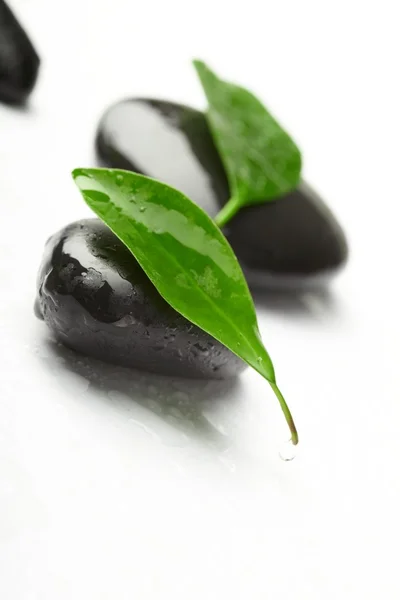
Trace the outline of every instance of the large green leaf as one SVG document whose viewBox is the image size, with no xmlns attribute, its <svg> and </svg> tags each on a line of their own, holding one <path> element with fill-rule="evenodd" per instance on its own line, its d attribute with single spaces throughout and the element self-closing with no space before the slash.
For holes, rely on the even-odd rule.
<svg viewBox="0 0 400 600">
<path fill-rule="evenodd" d="M 208 101 L 207 117 L 213 137 L 227 172 L 232 197 L 216 218 L 216 222 L 221 226 L 227 223 L 242 206 L 274 200 L 287 193 L 298 185 L 301 173 L 301 154 L 295 143 L 256 97 L 246 89 L 219 79 L 202 61 L 193 61 Z"/>
<path fill-rule="evenodd" d="M 221 231 L 203 210 L 178 191 L 157 181 L 128 171 L 100 169 L 75 169 L 73 176 L 87 204 L 110 228 L 130 250 L 164 299 L 178 312 L 222 343 L 251 366 L 270 382 L 280 402 L 292 433 L 293 443 L 297 444 L 297 433 L 288 408 L 276 384 L 273 365 L 260 337 L 254 306 L 244 276 L 234 253 Z"/>
</svg>

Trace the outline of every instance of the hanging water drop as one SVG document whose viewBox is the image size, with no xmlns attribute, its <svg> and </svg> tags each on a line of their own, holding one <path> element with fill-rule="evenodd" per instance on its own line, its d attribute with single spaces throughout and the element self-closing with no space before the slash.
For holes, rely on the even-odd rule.
<svg viewBox="0 0 400 600">
<path fill-rule="evenodd" d="M 282 445 L 279 451 L 279 455 L 282 460 L 286 462 L 289 462 L 293 460 L 297 455 L 297 448 L 293 443 L 291 439 L 282 444 Z"/>
</svg>

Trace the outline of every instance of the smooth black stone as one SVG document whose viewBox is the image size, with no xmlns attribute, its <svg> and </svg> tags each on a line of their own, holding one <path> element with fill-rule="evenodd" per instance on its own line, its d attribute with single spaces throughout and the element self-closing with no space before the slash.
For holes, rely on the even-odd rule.
<svg viewBox="0 0 400 600">
<path fill-rule="evenodd" d="M 234 376 L 245 368 L 244 362 L 213 338 L 187 320 L 170 307 L 157 291 L 133 256 L 117 237 L 99 219 L 88 219 L 73 223 L 51 237 L 46 244 L 45 252 L 38 276 L 38 290 L 35 306 L 36 316 L 44 319 L 59 341 L 79 352 L 116 364 L 166 374 L 186 377 L 222 379 Z"/>
<path fill-rule="evenodd" d="M 19 104 L 25 101 L 33 89 L 37 78 L 40 62 L 39 58 L 30 40 L 25 32 L 4 0 L 0 0 L 0 100 L 10 103 L 15 103 Z"/>
<path fill-rule="evenodd" d="M 211 136 L 204 114 L 186 106 L 159 100 L 129 99 L 117 103 L 109 108 L 101 119 L 96 136 L 96 150 L 99 163 L 103 166 L 132 170 L 160 180 L 180 190 L 214 217 L 229 198 L 229 188 L 224 168 Z M 347 256 L 347 245 L 342 229 L 323 201 L 303 181 L 297 189 L 276 201 L 241 209 L 223 231 L 239 258 L 249 283 L 255 287 L 290 288 L 319 285 L 331 277 L 345 263 Z"/>
</svg>

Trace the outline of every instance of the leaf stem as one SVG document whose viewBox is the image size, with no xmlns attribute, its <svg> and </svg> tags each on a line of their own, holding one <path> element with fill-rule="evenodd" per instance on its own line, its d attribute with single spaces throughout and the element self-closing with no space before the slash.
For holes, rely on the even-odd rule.
<svg viewBox="0 0 400 600">
<path fill-rule="evenodd" d="M 283 396 L 276 383 L 270 382 L 270 384 L 275 394 L 278 399 L 280 404 L 291 433 L 291 440 L 293 445 L 297 445 L 299 440 L 298 439 L 298 435 L 294 421 L 289 408 Z"/>
<path fill-rule="evenodd" d="M 227 224 L 235 215 L 239 211 L 241 204 L 239 198 L 236 196 L 232 196 L 229 200 L 223 207 L 214 219 L 215 223 L 221 228 Z"/>
</svg>

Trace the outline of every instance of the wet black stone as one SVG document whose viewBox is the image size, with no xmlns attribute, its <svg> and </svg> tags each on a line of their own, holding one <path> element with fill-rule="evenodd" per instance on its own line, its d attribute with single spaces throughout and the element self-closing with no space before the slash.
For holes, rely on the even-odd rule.
<svg viewBox="0 0 400 600">
<path fill-rule="evenodd" d="M 229 189 L 225 171 L 211 136 L 204 114 L 198 111 L 182 105 L 157 100 L 129 99 L 117 103 L 107 110 L 99 124 L 96 140 L 97 157 L 102 166 L 132 170 L 156 178 L 180 190 L 206 210 L 211 216 L 215 216 L 229 198 Z M 297 189 L 276 201 L 242 209 L 225 228 L 224 232 L 239 258 L 249 283 L 255 287 L 288 288 L 319 285 L 331 277 L 345 263 L 347 256 L 347 244 L 341 227 L 325 204 L 306 183 L 302 182 Z"/>
<path fill-rule="evenodd" d="M 166 374 L 188 377 L 221 379 L 236 375 L 245 368 L 244 363 L 224 346 L 180 315 L 165 302 L 132 255 L 117 237 L 99 219 L 88 219 L 73 223 L 51 237 L 46 245 L 44 257 L 38 275 L 38 289 L 34 312 L 39 318 L 43 318 L 60 342 L 77 351 L 116 364 Z"/>
<path fill-rule="evenodd" d="M 35 84 L 37 77 L 39 68 L 40 60 L 30 40 L 25 32 L 4 0 L 0 0 L 0 100 L 10 103 L 15 103 L 19 104 L 25 101 L 31 92 Z"/>
</svg>

